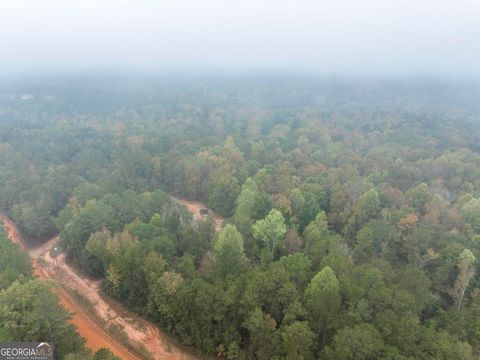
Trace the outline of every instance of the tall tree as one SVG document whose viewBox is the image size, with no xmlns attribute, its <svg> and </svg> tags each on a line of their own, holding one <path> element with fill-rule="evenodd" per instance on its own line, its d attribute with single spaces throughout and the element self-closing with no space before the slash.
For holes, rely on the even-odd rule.
<svg viewBox="0 0 480 360">
<path fill-rule="evenodd" d="M 280 351 L 279 347 L 280 343 L 279 333 L 277 329 L 277 324 L 270 314 L 265 313 L 259 308 L 255 308 L 249 315 L 249 316 L 243 325 L 248 331 L 250 336 L 249 347 L 249 351 L 256 359 L 263 360 L 267 360 L 272 359 L 278 356 Z"/>
<path fill-rule="evenodd" d="M 461 212 L 465 219 L 471 226 L 476 233 L 480 233 L 480 199 L 475 198 L 471 198 L 469 201 L 464 204 L 461 208 Z"/>
<path fill-rule="evenodd" d="M 267 246 L 270 251 L 272 259 L 274 258 L 276 249 L 278 248 L 286 232 L 286 227 L 283 216 L 279 210 L 272 209 L 267 216 L 263 219 L 256 222 L 253 226 L 253 234 L 255 238 L 264 242 Z"/>
<path fill-rule="evenodd" d="M 362 195 L 360 197 L 357 201 L 355 205 L 355 212 L 361 222 L 363 223 L 375 217 L 380 209 L 380 204 L 379 195 L 377 191 L 373 188 L 368 191 Z"/>
<path fill-rule="evenodd" d="M 256 199 L 258 193 L 258 189 L 254 181 L 249 177 L 242 186 L 242 189 L 238 197 L 237 202 L 237 207 L 232 220 L 239 230 L 244 236 L 250 232 L 252 223 L 252 218 L 254 214 Z"/>
<path fill-rule="evenodd" d="M 246 259 L 244 253 L 243 239 L 241 234 L 238 231 L 235 225 L 227 224 L 221 232 L 217 240 L 214 245 L 215 267 L 222 275 L 233 274 L 237 273 L 245 264 Z"/>
<path fill-rule="evenodd" d="M 474 263 L 476 259 L 472 252 L 468 249 L 464 249 L 459 256 L 457 265 L 459 272 L 456 280 L 454 285 L 453 294 L 456 305 L 458 310 L 462 310 L 464 299 L 465 293 L 471 281 L 475 275 L 475 270 Z"/>
<path fill-rule="evenodd" d="M 324 257 L 328 255 L 330 251 L 338 246 L 338 238 L 332 235 L 328 228 L 327 218 L 324 211 L 320 211 L 317 215 L 314 220 L 310 222 L 303 232 L 303 236 L 305 239 L 305 254 L 309 257 L 312 262 L 314 269 L 318 270 L 321 262 Z"/>
<path fill-rule="evenodd" d="M 309 320 L 312 328 L 316 333 L 320 340 L 322 345 L 325 344 L 330 331 L 338 325 L 337 320 L 338 313 L 341 305 L 340 286 L 335 273 L 329 266 L 327 266 L 314 276 L 305 290 L 304 296 L 305 298 L 305 305 L 310 315 Z"/>
</svg>

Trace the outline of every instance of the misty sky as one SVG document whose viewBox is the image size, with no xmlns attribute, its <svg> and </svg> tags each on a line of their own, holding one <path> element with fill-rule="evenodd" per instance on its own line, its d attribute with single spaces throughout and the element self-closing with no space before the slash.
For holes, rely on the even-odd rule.
<svg viewBox="0 0 480 360">
<path fill-rule="evenodd" d="M 294 71 L 345 74 L 469 74 L 480 74 L 480 0 L 445 0 L 298 0 L 294 1 L 274 0 L 7 0 L 0 0 L 0 72 L 111 69 L 134 71 L 198 69 L 230 71 Z"/>
</svg>

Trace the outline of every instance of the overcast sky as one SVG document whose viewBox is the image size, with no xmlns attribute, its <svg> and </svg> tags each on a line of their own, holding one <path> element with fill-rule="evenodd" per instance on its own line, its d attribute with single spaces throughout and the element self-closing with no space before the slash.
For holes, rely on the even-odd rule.
<svg viewBox="0 0 480 360">
<path fill-rule="evenodd" d="M 25 71 L 34 72 L 62 70 L 114 69 L 133 72 L 138 71 L 193 70 L 197 69 L 231 71 L 294 71 L 343 74 L 470 74 L 480 74 L 480 0 L 474 0 L 259 0 L 0 0 L 0 72 Z"/>
</svg>

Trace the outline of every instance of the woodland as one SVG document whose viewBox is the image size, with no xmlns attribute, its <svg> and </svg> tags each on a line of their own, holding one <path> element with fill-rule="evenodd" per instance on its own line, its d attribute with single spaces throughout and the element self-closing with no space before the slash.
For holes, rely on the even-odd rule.
<svg viewBox="0 0 480 360">
<path fill-rule="evenodd" d="M 480 199 L 480 85 L 427 79 L 418 80 L 276 77 L 109 78 L 91 76 L 87 78 L 53 79 L 27 79 L 0 82 L 0 210 L 13 220 L 32 247 L 60 234 L 59 245 L 73 267 L 101 281 L 103 292 L 205 356 L 231 360 L 270 359 L 370 360 L 478 359 L 480 346 Z M 53 338 L 59 359 L 116 359 L 110 351 L 89 352 L 50 288 L 55 285 L 34 279 L 29 258 L 2 233 L 0 237 L 0 341 Z M 220 231 L 210 216 L 199 222 L 170 196 L 200 201 L 225 219 Z"/>
</svg>

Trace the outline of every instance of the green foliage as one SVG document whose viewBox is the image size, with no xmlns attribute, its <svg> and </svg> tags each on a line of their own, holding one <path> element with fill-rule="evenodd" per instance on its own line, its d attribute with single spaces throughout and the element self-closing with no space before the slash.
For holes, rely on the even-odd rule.
<svg viewBox="0 0 480 360">
<path fill-rule="evenodd" d="M 297 253 L 279 259 L 279 263 L 283 266 L 289 275 L 290 279 L 295 283 L 298 288 L 304 288 L 306 285 L 310 277 L 311 267 L 311 261 L 302 253 Z"/>
<path fill-rule="evenodd" d="M 476 233 L 480 233 L 480 199 L 474 198 L 473 198 L 467 202 L 461 207 L 461 211 L 467 222 L 471 225 L 473 229 Z"/>
<path fill-rule="evenodd" d="M 323 345 L 327 341 L 327 337 L 332 329 L 336 328 L 338 321 L 338 313 L 341 305 L 340 286 L 335 273 L 331 268 L 327 266 L 313 277 L 306 289 L 304 294 L 305 300 L 305 305 L 309 313 L 309 320 L 311 327 L 316 333 Z"/>
<path fill-rule="evenodd" d="M 265 360 L 274 358 L 279 355 L 280 335 L 277 329 L 277 324 L 270 314 L 266 314 L 261 309 L 257 308 L 251 312 L 243 326 L 248 330 L 250 339 L 249 344 L 249 352 L 255 356 L 255 358 Z"/>
<path fill-rule="evenodd" d="M 251 228 L 253 222 L 253 218 L 255 214 L 255 208 L 257 201 L 258 189 L 256 185 L 252 179 L 248 178 L 242 186 L 242 189 L 237 199 L 237 207 L 232 220 L 244 237 L 250 234 Z"/>
<path fill-rule="evenodd" d="M 252 217 L 255 206 L 255 198 L 258 192 L 258 189 L 254 181 L 249 177 L 242 186 L 242 190 L 238 197 L 237 202 L 237 207 L 234 216 L 235 219 L 239 219 L 240 221 L 243 219 L 249 219 Z"/>
<path fill-rule="evenodd" d="M 15 283 L 7 289 L 0 292 L 0 333 L 3 341 L 52 341 L 55 345 L 55 350 L 60 359 L 68 354 L 79 352 L 83 349 L 84 341 L 76 332 L 75 327 L 67 322 L 72 317 L 59 304 L 59 299 L 51 291 L 50 287 L 46 283 L 39 280 L 32 280 L 23 284 Z"/>
<path fill-rule="evenodd" d="M 410 201 L 413 208 L 414 208 L 422 214 L 424 214 L 426 210 L 426 205 L 429 200 L 431 200 L 432 196 L 428 190 L 428 186 L 425 182 L 411 188 L 406 192 L 406 196 Z"/>
<path fill-rule="evenodd" d="M 404 242 L 402 247 L 399 231 L 396 227 L 383 221 L 375 220 L 371 220 L 356 233 L 356 242 L 354 246 L 354 259 L 359 263 L 370 261 L 372 257 L 378 257 L 392 261 L 400 257 L 402 250 L 411 257 L 413 264 L 417 259 L 415 251 L 419 248 L 420 242 L 414 245 L 418 247 L 409 248 L 408 239 Z M 414 238 L 418 241 L 421 235 L 417 233 Z M 429 237 L 426 233 L 424 237 Z"/>
<path fill-rule="evenodd" d="M 12 243 L 8 238 L 3 228 L 0 228 L 0 290 L 7 288 L 14 282 L 18 280 L 22 282 L 29 278 L 32 272 L 32 267 L 30 258 L 25 252 L 21 251 L 17 245 Z"/>
<path fill-rule="evenodd" d="M 360 222 L 363 223 L 370 219 L 375 218 L 380 208 L 379 194 L 375 189 L 371 189 L 363 194 L 358 200 L 355 207 L 355 212 L 357 215 Z"/>
<path fill-rule="evenodd" d="M 340 329 L 336 335 L 335 335 L 332 348 L 327 348 L 325 358 L 335 360 L 365 360 L 382 358 L 381 355 L 384 345 L 381 336 L 374 326 L 367 324 L 361 324 L 351 328 Z"/>
<path fill-rule="evenodd" d="M 284 359 L 293 360 L 307 360 L 313 358 L 313 350 L 315 335 L 311 330 L 306 322 L 298 322 L 298 321 L 284 327 L 281 334 L 283 352 L 286 354 Z"/>
<path fill-rule="evenodd" d="M 215 266 L 221 275 L 232 274 L 238 274 L 245 265 L 246 259 L 244 254 L 243 241 L 242 235 L 238 231 L 234 225 L 227 224 L 221 232 L 214 245 Z"/>
<path fill-rule="evenodd" d="M 475 275 L 476 269 L 475 271 L 474 263 L 476 259 L 472 252 L 468 249 L 464 249 L 459 256 L 457 266 L 459 270 L 457 278 L 455 282 L 453 292 L 453 296 L 459 310 L 462 308 L 464 299 L 465 293 L 471 281 Z"/>
<path fill-rule="evenodd" d="M 238 185 L 238 181 L 234 177 L 230 177 L 221 181 L 216 181 L 208 197 L 208 203 L 212 208 L 217 210 L 221 214 L 225 216 L 231 216 L 233 212 L 236 199 L 240 190 Z"/>
<path fill-rule="evenodd" d="M 311 261 L 314 269 L 318 269 L 323 258 L 329 254 L 329 253 L 337 251 L 340 245 L 338 236 L 333 235 L 329 230 L 325 212 L 321 211 L 317 215 L 313 221 L 306 227 L 303 233 L 303 236 L 305 240 L 305 253 Z"/>
<path fill-rule="evenodd" d="M 273 208 L 265 218 L 266 219 L 258 220 L 253 226 L 253 235 L 255 238 L 264 242 L 270 252 L 272 259 L 274 258 L 276 249 L 282 244 L 283 238 L 286 232 L 286 227 L 284 223 L 284 218 L 280 211 Z"/>
<path fill-rule="evenodd" d="M 92 79 L 79 86 L 70 83 L 37 89 L 33 99 L 27 103 L 0 98 L 0 208 L 12 217 L 29 243 L 41 242 L 59 231 L 68 258 L 83 270 L 102 279 L 105 292 L 175 334 L 181 341 L 207 353 L 234 359 L 470 359 L 480 351 L 479 279 L 476 273 L 480 251 L 479 152 L 478 91 L 474 86 L 423 85 L 406 82 L 336 82 L 245 79 L 213 82 L 197 79 L 196 83 L 153 82 L 147 87 L 118 86 L 126 91 L 91 91 Z M 31 268 L 28 258 L 0 234 L 0 295 L 29 283 Z M 212 217 L 196 222 L 185 208 L 172 201 L 168 193 L 188 199 L 202 201 L 226 219 L 224 230 L 217 234 Z M 63 355 L 68 359 L 114 358 L 104 350 L 93 356 L 80 349 Z M 23 91 L 20 84 L 1 91 L 6 94 Z M 48 103 L 42 99 L 47 92 L 56 94 Z M 0 336 L 10 336 L 5 325 Z"/>
<path fill-rule="evenodd" d="M 115 356 L 109 349 L 105 348 L 102 348 L 95 352 L 95 353 L 93 356 L 92 360 L 120 360 L 122 359 L 118 356 Z"/>
</svg>

